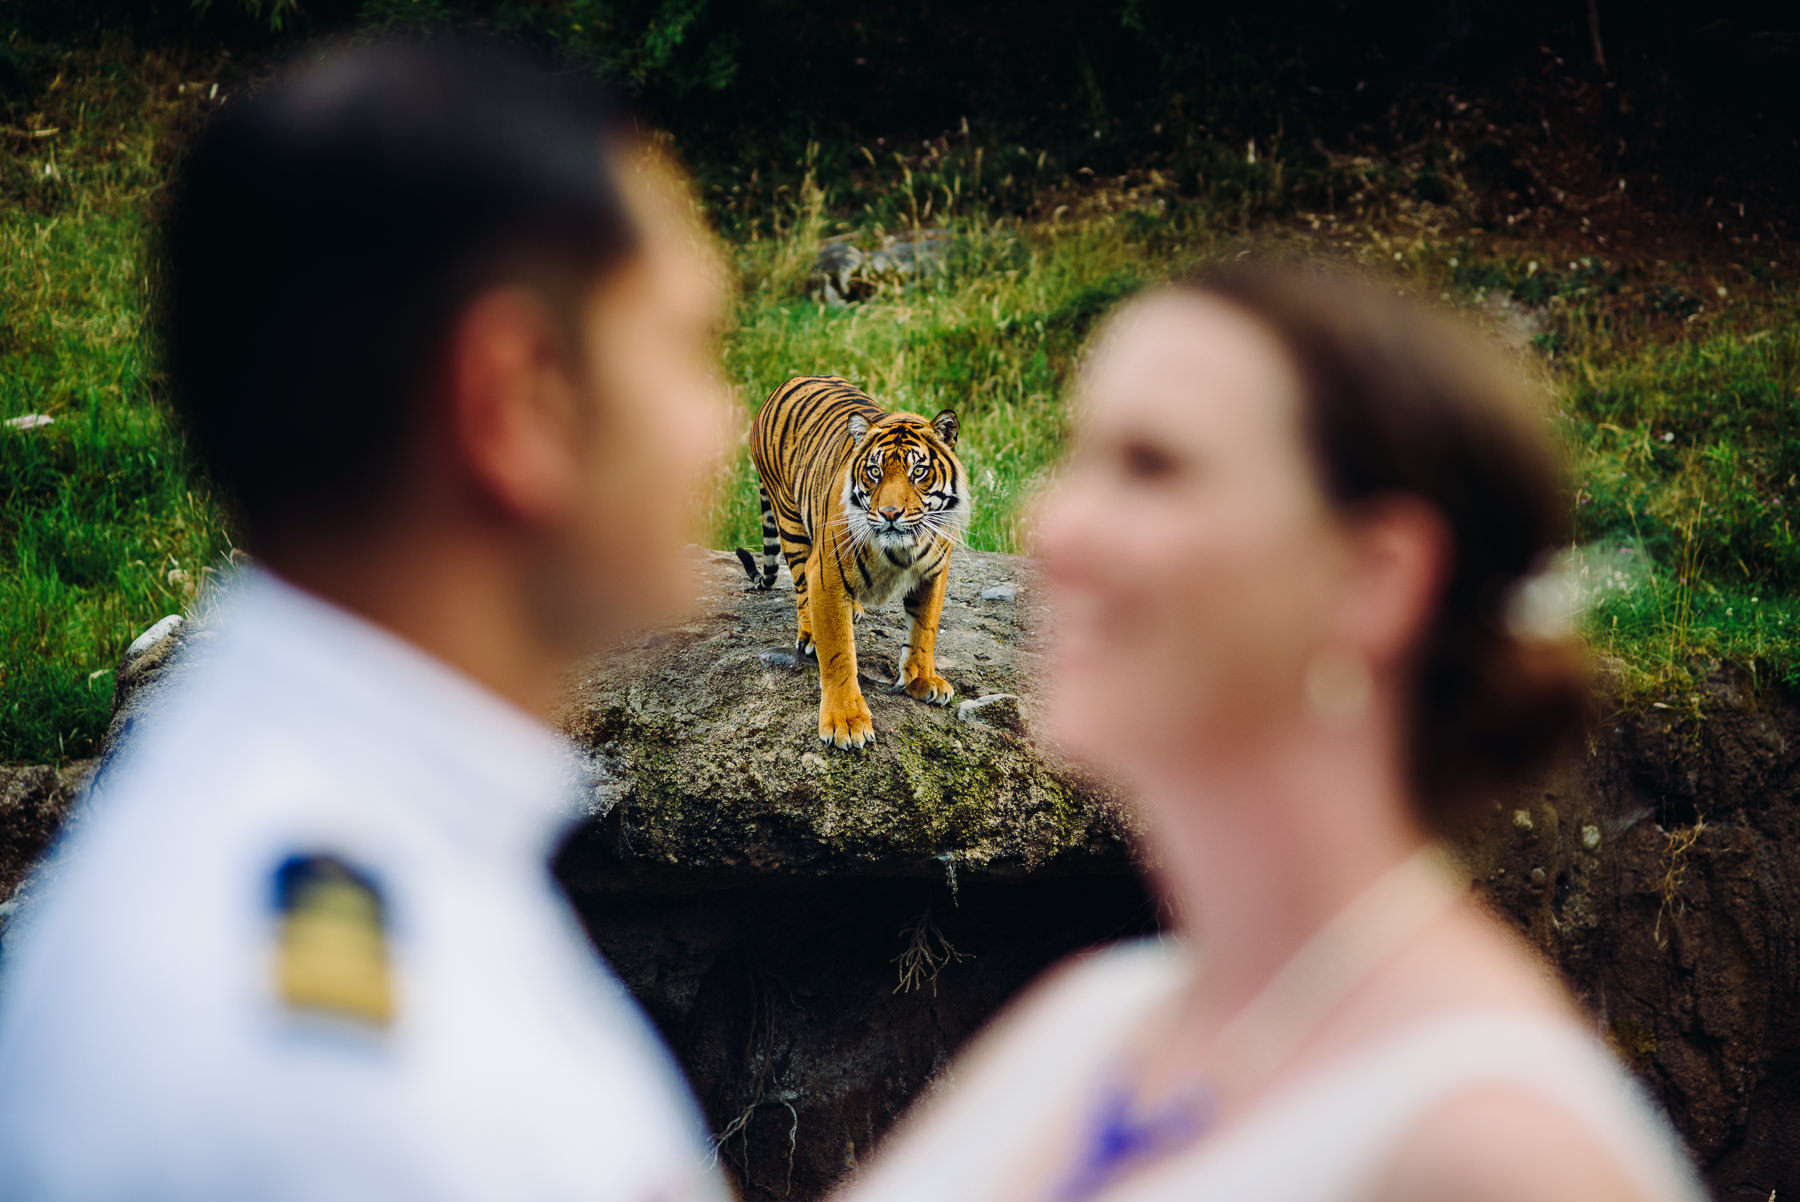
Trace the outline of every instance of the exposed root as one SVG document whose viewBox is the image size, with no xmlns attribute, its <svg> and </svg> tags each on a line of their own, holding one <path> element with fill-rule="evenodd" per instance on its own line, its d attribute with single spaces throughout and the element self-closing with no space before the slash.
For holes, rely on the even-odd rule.
<svg viewBox="0 0 1800 1202">
<path fill-rule="evenodd" d="M 791 1195 L 792 1177 L 797 1148 L 798 1113 L 789 1101 L 782 1099 L 780 1103 L 788 1109 L 792 1120 L 789 1135 L 789 1148 L 786 1178 L 784 1186 L 783 1197 Z"/>
<path fill-rule="evenodd" d="M 898 982 L 893 993 L 908 992 L 930 985 L 934 997 L 937 991 L 936 981 L 941 970 L 951 963 L 974 958 L 959 951 L 947 940 L 931 918 L 930 908 L 904 926 L 898 933 L 906 943 L 903 949 L 891 962 L 898 966 Z"/>
<path fill-rule="evenodd" d="M 1667 946 L 1667 941 L 1662 935 L 1661 930 L 1665 916 L 1677 917 L 1685 912 L 1685 900 L 1681 895 L 1690 853 L 1703 833 L 1708 829 L 1703 816 L 1697 814 L 1693 824 L 1670 831 L 1661 859 L 1662 875 L 1656 883 L 1656 888 L 1661 900 L 1653 935 L 1659 949 Z"/>
<path fill-rule="evenodd" d="M 760 1100 L 750 1104 L 718 1132 L 713 1135 L 710 1142 L 710 1154 L 707 1164 L 708 1169 L 717 1167 L 722 1150 L 729 1140 L 743 1132 L 760 1104 Z"/>
<path fill-rule="evenodd" d="M 749 1019 L 742 1059 L 742 1070 L 748 1085 L 749 1102 L 719 1131 L 711 1137 L 709 1167 L 716 1167 L 722 1157 L 729 1157 L 738 1168 L 747 1187 L 751 1179 L 748 1127 L 758 1109 L 766 1105 L 779 1105 L 788 1110 L 791 1120 L 784 1198 L 791 1190 L 798 1136 L 798 1114 L 793 1102 L 799 1096 L 789 1089 L 771 1092 L 781 1084 L 774 1076 L 776 1045 L 774 1006 L 778 986 L 789 1006 L 796 1006 L 790 986 L 778 976 L 762 967 L 753 950 L 749 956 L 747 980 Z M 729 1145 L 736 1138 L 739 1151 L 735 1155 Z"/>
<path fill-rule="evenodd" d="M 783 1196 L 791 1194 L 792 1178 L 797 1150 L 798 1114 L 787 1094 L 773 1098 L 754 1101 L 735 1117 L 720 1131 L 713 1136 L 710 1143 L 709 1169 L 717 1167 L 722 1151 L 730 1139 L 742 1135 L 759 1107 L 766 1104 L 780 1105 L 787 1109 L 791 1117 L 788 1156 Z M 746 1137 L 744 1170 L 748 1180 L 747 1141 Z"/>
</svg>

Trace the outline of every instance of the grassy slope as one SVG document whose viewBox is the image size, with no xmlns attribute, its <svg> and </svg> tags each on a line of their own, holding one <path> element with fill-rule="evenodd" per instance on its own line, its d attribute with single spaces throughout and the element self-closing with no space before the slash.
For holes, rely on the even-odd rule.
<svg viewBox="0 0 1800 1202">
<path fill-rule="evenodd" d="M 1440 208 L 1384 199 L 1379 217 L 1314 220 L 1304 213 L 1250 227 L 1202 201 L 1181 203 L 1142 188 L 1090 194 L 1050 221 L 990 221 L 974 203 L 947 218 L 957 248 L 944 275 L 835 310 L 807 297 L 795 249 L 846 226 L 872 241 L 883 224 L 904 229 L 906 213 L 861 213 L 857 222 L 828 223 L 832 203 L 802 202 L 775 238 L 737 247 L 747 297 L 725 351 L 730 377 L 749 406 L 774 384 L 796 372 L 840 372 L 897 406 L 928 414 L 947 404 L 962 412 L 969 465 L 980 489 L 971 544 L 984 549 L 1020 550 L 1022 501 L 1051 472 L 1066 430 L 1059 401 L 1070 365 L 1094 317 L 1132 289 L 1254 243 L 1354 260 L 1461 308 L 1477 323 L 1525 319 L 1538 331 L 1520 357 L 1549 389 L 1571 472 L 1580 544 L 1567 566 L 1586 604 L 1585 627 L 1596 650 L 1619 660 L 1628 698 L 1692 697 L 1691 679 L 1719 657 L 1746 663 L 1761 678 L 1800 687 L 1800 546 L 1792 516 L 1800 496 L 1800 304 L 1787 284 L 1749 266 L 1568 259 L 1553 248 L 1475 232 Z M 723 544 L 754 545 L 757 531 L 752 470 L 741 457 L 733 488 L 718 502 L 714 525 Z M 918 176 L 896 172 L 890 187 L 903 195 Z"/>
<path fill-rule="evenodd" d="M 1716 655 L 1751 661 L 1759 673 L 1800 684 L 1800 554 L 1789 515 L 1800 486 L 1800 438 L 1792 413 L 1800 382 L 1799 305 L 1779 279 L 1748 267 L 1593 261 L 1474 230 L 1455 204 L 1425 205 L 1381 189 L 1385 171 L 1356 168 L 1333 185 L 1338 214 L 1296 212 L 1284 196 L 1280 161 L 1216 177 L 1200 197 L 1183 198 L 1154 174 L 1116 186 L 1043 176 L 1043 160 L 1019 149 L 967 145 L 885 162 L 842 154 L 825 187 L 765 188 L 755 199 L 721 186 L 708 196 L 742 274 L 741 300 L 723 348 L 725 371 L 747 410 L 791 374 L 840 372 L 898 408 L 959 411 L 978 500 L 970 542 L 979 549 L 1019 549 L 1021 505 L 1052 470 L 1067 430 L 1059 402 L 1070 365 L 1095 317 L 1133 289 L 1256 240 L 1379 264 L 1411 288 L 1480 310 L 1501 300 L 1542 327 L 1527 358 L 1554 390 L 1575 477 L 1593 641 L 1625 662 L 1633 695 L 1682 696 L 1695 666 Z M 207 90 L 179 84 L 184 71 L 163 60 L 102 55 L 69 63 L 68 77 L 0 135 L 0 417 L 49 412 L 57 424 L 31 433 L 0 432 L 0 762 L 88 753 L 110 698 L 109 668 L 133 633 L 186 601 L 202 572 L 228 549 L 228 535 L 153 404 L 160 390 L 143 335 L 142 247 L 171 127 Z M 819 238 L 844 231 L 865 242 L 921 224 L 949 228 L 953 247 L 943 273 L 838 309 L 810 298 L 805 282 Z M 755 545 L 754 479 L 742 454 L 708 515 L 718 545 Z M 1032 218 L 1008 217 L 1022 193 L 1038 197 Z"/>
<path fill-rule="evenodd" d="M 112 669 L 129 640 L 155 617 L 183 606 L 203 569 L 227 549 L 227 535 L 205 491 L 193 482 L 182 450 L 152 402 L 159 386 L 147 352 L 144 320 L 144 235 L 161 177 L 166 131 L 187 99 L 174 64 L 151 56 L 132 64 L 110 55 L 69 60 L 27 112 L 14 112 L 0 139 L 0 418 L 47 414 L 55 424 L 27 432 L 0 428 L 0 760 L 51 759 L 91 754 L 111 706 Z"/>
</svg>

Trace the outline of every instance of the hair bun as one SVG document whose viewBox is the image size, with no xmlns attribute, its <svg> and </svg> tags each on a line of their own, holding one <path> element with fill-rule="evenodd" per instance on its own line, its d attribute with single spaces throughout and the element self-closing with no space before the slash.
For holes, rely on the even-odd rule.
<svg viewBox="0 0 1800 1202">
<path fill-rule="evenodd" d="M 1498 790 L 1518 786 L 1578 743 L 1591 708 L 1591 667 L 1583 646 L 1571 637 L 1550 639 L 1522 637 L 1497 624 L 1483 624 L 1484 628 L 1459 635 L 1444 630 L 1428 650 L 1415 688 L 1412 727 L 1415 732 L 1413 769 L 1422 817 L 1436 829 L 1454 826 L 1470 804 Z"/>
</svg>

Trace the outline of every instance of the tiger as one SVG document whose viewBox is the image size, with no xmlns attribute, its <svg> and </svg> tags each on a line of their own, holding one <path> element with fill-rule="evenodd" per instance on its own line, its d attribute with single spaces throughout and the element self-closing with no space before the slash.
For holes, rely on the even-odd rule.
<svg viewBox="0 0 1800 1202">
<path fill-rule="evenodd" d="M 893 688 L 930 704 L 947 705 L 956 691 L 936 668 L 935 647 L 952 546 L 961 540 L 971 509 L 967 473 L 954 452 L 960 428 L 955 411 L 946 408 L 930 421 L 909 413 L 889 413 L 865 392 L 838 376 L 793 377 L 772 392 L 755 416 L 750 449 L 758 476 L 764 548 L 760 573 L 753 553 L 740 547 L 736 553 L 757 592 L 772 588 L 784 555 L 794 581 L 798 623 L 796 654 L 817 659 L 820 669 L 819 741 L 840 749 L 861 748 L 875 739 L 872 717 L 859 683 L 853 622 L 865 610 L 903 596 L 910 627 Z"/>
</svg>

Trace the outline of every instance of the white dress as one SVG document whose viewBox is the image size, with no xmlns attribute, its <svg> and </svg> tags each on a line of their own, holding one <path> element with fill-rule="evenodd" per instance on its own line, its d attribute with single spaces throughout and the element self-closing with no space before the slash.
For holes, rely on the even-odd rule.
<svg viewBox="0 0 1800 1202">
<path fill-rule="evenodd" d="M 1424 1022 L 1335 1061 L 1273 1095 L 1212 1137 L 1123 1177 L 1101 1195 L 1105 1202 L 1346 1202 L 1373 1197 L 1409 1135 L 1441 1104 L 1485 1086 L 1516 1086 L 1534 1092 L 1582 1127 L 1606 1149 L 1647 1202 L 1703 1202 L 1705 1196 L 1672 1129 L 1601 1044 L 1569 1023 L 1515 1014 L 1468 1011 Z M 957 1066 L 846 1195 L 851 1202 L 1015 1197 L 1018 1166 L 1042 1156 L 1043 1133 L 1065 1122 L 1080 1092 L 1105 1077 L 1135 1023 L 1173 995 L 1191 971 L 1191 959 L 1173 941 L 1145 941 L 1094 955 Z"/>
</svg>

